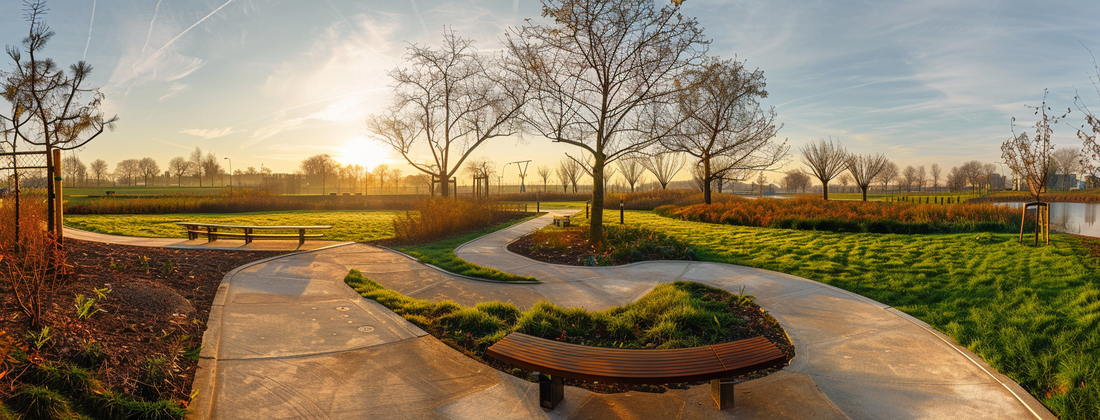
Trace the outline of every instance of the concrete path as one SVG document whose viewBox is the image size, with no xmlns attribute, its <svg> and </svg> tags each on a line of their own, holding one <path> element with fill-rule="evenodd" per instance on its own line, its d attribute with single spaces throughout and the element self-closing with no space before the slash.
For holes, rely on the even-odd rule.
<svg viewBox="0 0 1100 420">
<path fill-rule="evenodd" d="M 63 233 L 66 238 L 88 241 L 124 245 L 178 249 L 200 249 L 250 251 L 303 251 L 324 248 L 339 244 L 345 244 L 350 242 L 315 240 L 309 240 L 299 246 L 298 240 L 256 240 L 247 245 L 243 239 L 221 239 L 211 242 L 204 238 L 193 240 L 188 240 L 180 238 L 155 238 L 133 237 L 103 234 L 65 227 Z"/>
<path fill-rule="evenodd" d="M 791 374 L 775 381 L 782 382 L 803 375 L 847 416 L 854 419 L 977 418 L 1019 419 L 1056 417 L 1011 379 L 996 372 L 977 356 L 924 323 L 883 304 L 828 285 L 780 273 L 726 264 L 695 262 L 647 262 L 607 268 L 559 266 L 537 262 L 505 250 L 506 245 L 524 234 L 551 223 L 551 214 L 475 240 L 457 249 L 455 254 L 469 262 L 539 279 L 538 291 L 558 304 L 598 310 L 635 300 L 658 284 L 681 280 L 696 281 L 737 293 L 741 287 L 781 323 L 795 344 L 797 356 L 785 370 Z"/>
<path fill-rule="evenodd" d="M 910 419 L 923 418 L 1055 418 L 1016 384 L 925 324 L 877 302 L 823 284 L 779 273 L 724 264 L 691 262 L 650 262 L 610 268 L 568 267 L 539 263 L 505 251 L 505 244 L 550 222 L 549 215 L 498 232 L 462 246 L 455 253 L 471 262 L 537 278 L 544 283 L 523 285 L 469 280 L 434 270 L 393 252 L 361 244 L 343 245 L 276 257 L 243 266 L 226 275 L 212 307 L 194 388 L 199 394 L 191 408 L 193 418 L 235 419 L 482 418 L 571 418 L 798 418 Z M 555 411 L 543 411 L 537 404 L 537 386 L 488 367 L 446 346 L 375 302 L 362 299 L 341 281 L 350 268 L 405 295 L 432 300 L 451 299 L 465 306 L 488 300 L 505 300 L 526 307 L 541 299 L 596 310 L 633 301 L 659 284 L 682 279 L 696 281 L 737 292 L 742 286 L 783 325 L 796 345 L 797 358 L 782 372 L 738 385 L 736 408 L 718 412 L 710 401 L 708 385 L 655 393 L 598 394 L 567 386 L 565 400 Z M 156 246 L 156 240 L 135 238 L 128 244 Z"/>
</svg>

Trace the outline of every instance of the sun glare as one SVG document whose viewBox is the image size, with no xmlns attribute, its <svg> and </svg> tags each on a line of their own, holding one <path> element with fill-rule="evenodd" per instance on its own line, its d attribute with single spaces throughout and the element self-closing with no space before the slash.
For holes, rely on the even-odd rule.
<svg viewBox="0 0 1100 420">
<path fill-rule="evenodd" d="M 369 139 L 358 138 L 349 141 L 343 146 L 338 149 L 338 155 L 333 157 L 339 162 L 344 165 L 357 164 L 366 168 L 369 170 L 382 163 L 386 163 L 389 154 L 391 150 L 387 147 Z"/>
</svg>

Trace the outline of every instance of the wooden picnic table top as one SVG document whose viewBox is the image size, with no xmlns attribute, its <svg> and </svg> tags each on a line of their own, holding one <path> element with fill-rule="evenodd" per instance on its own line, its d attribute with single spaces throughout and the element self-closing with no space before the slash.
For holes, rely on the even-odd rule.
<svg viewBox="0 0 1100 420">
<path fill-rule="evenodd" d="M 273 230 L 278 229 L 332 229 L 331 225 L 296 226 L 271 226 L 249 225 L 227 225 L 210 223 L 192 222 L 177 222 L 178 225 L 187 226 L 215 227 L 220 228 L 252 229 L 269 229 Z"/>
<path fill-rule="evenodd" d="M 625 349 L 594 347 L 565 343 L 514 332 L 487 349 L 486 355 L 516 366 L 544 373 L 583 380 L 635 384 L 657 384 L 698 381 L 727 378 L 786 363 L 786 355 L 763 336 L 731 342 L 691 348 L 671 349 Z"/>
</svg>

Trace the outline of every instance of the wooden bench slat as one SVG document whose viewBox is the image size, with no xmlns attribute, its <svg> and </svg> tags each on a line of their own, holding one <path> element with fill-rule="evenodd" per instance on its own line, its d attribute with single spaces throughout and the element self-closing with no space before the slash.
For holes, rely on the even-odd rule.
<svg viewBox="0 0 1100 420">
<path fill-rule="evenodd" d="M 513 365 L 544 373 L 585 380 L 640 384 L 657 384 L 726 378 L 777 365 L 786 362 L 786 356 L 764 337 L 760 337 L 703 347 L 661 350 L 649 349 L 624 349 L 583 346 L 539 338 L 519 333 L 513 333 L 487 349 L 486 355 Z"/>
</svg>

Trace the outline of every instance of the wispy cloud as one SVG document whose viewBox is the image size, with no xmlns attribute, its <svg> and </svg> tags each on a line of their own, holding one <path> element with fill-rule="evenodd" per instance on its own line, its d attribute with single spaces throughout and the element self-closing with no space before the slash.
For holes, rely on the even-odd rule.
<svg viewBox="0 0 1100 420">
<path fill-rule="evenodd" d="M 171 146 L 179 148 L 186 150 L 191 150 L 195 147 L 191 146 L 186 146 L 176 143 L 158 138 L 152 138 L 152 140 Z"/>
<path fill-rule="evenodd" d="M 87 40 L 86 45 L 84 51 L 82 55 L 82 60 L 85 60 L 92 36 L 92 32 L 94 24 L 96 4 L 96 0 L 93 0 L 93 4 L 92 7 Z"/>
<path fill-rule="evenodd" d="M 426 24 L 420 12 L 415 0 L 409 0 L 411 5 L 414 16 L 418 20 L 422 30 L 423 30 L 425 36 L 429 36 L 429 32 Z"/>
<path fill-rule="evenodd" d="M 185 91 L 190 88 L 190 85 L 179 83 L 173 83 L 166 94 L 162 95 L 158 100 L 158 102 L 163 102 Z"/>
<path fill-rule="evenodd" d="M 232 134 L 237 133 L 242 131 L 234 131 L 232 127 L 223 127 L 225 128 L 203 129 L 191 129 L 181 130 L 180 133 L 187 134 L 207 139 L 222 137 Z"/>
<path fill-rule="evenodd" d="M 150 56 L 150 59 L 155 57 L 190 31 L 196 27 L 234 1 L 235 0 L 228 0 L 228 1 L 211 12 L 173 38 Z"/>
</svg>

